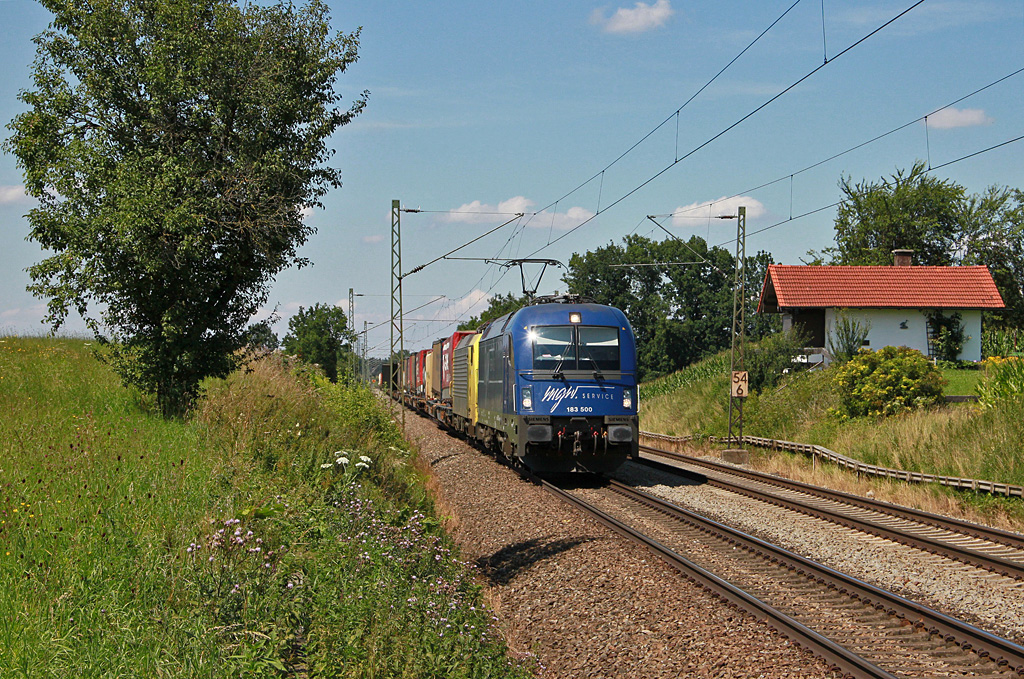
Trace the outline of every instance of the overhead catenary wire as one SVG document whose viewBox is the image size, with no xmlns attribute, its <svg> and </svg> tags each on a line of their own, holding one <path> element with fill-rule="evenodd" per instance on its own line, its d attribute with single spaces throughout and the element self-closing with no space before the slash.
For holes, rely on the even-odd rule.
<svg viewBox="0 0 1024 679">
<path fill-rule="evenodd" d="M 1010 139 L 935 166 L 924 171 L 929 173 L 1011 144 L 1024 140 L 1024 134 Z M 799 219 L 839 206 L 844 201 L 840 200 L 821 207 L 816 208 L 803 213 L 747 233 L 748 237 L 762 233 Z M 714 247 L 721 247 L 732 242 L 731 238 L 718 244 Z"/>
<path fill-rule="evenodd" d="M 592 214 L 579 224 L 553 240 L 549 239 L 547 244 L 531 252 L 527 257 L 532 257 L 575 232 L 590 222 L 600 214 L 615 206 L 659 177 L 676 165 L 713 142 L 768 106 L 811 77 L 827 65 L 838 59 L 922 4 L 925 0 L 920 0 L 912 5 L 842 50 L 832 60 L 820 65 L 718 133 L 680 157 L 676 157 L 673 162 L 605 207 Z M 801 0 L 797 0 L 742 50 L 724 67 L 681 106 L 660 124 L 595 175 L 552 203 L 538 211 L 531 214 L 531 218 L 558 204 L 594 179 L 602 176 L 605 171 L 624 157 L 674 117 L 711 84 L 792 10 Z M 509 221 L 453 251 L 454 252 L 511 222 L 516 218 Z M 511 244 L 519 229 L 514 229 L 506 242 L 506 246 Z M 445 255 L 409 272 L 413 273 L 445 257 Z M 418 212 L 452 212 L 416 209 L 407 211 Z M 552 213 L 552 229 L 556 215 Z M 521 218 L 525 214 L 517 212 L 517 217 Z"/>
<path fill-rule="evenodd" d="M 604 173 L 624 158 L 674 118 L 678 121 L 678 114 L 712 84 L 737 61 L 799 4 L 801 0 L 796 0 L 778 17 L 756 37 L 752 40 L 708 81 L 703 85 L 670 115 L 598 172 L 553 202 L 542 208 L 540 213 L 556 205 L 599 177 L 603 178 Z M 602 211 L 598 204 L 598 214 Z"/>
<path fill-rule="evenodd" d="M 584 226 L 600 214 L 602 214 L 655 179 L 660 176 L 671 167 L 683 160 L 688 156 L 710 143 L 736 126 L 748 119 L 762 109 L 811 76 L 825 65 L 838 58 L 888 26 L 915 8 L 922 4 L 923 0 L 912 5 L 888 21 L 866 35 L 840 52 L 830 60 L 827 54 L 827 46 L 825 42 L 824 23 L 824 13 L 822 18 L 823 24 L 822 34 L 823 42 L 823 49 L 826 49 L 825 56 L 825 63 L 820 66 L 809 73 L 792 85 L 765 102 L 742 118 L 738 120 L 730 126 L 709 139 L 680 158 L 676 158 L 675 162 L 668 166 L 628 193 L 620 197 L 610 204 L 603 207 L 598 206 L 598 212 L 588 217 L 588 218 L 565 233 L 552 240 L 550 236 L 557 216 L 553 211 L 551 214 L 551 221 L 548 242 L 545 246 L 534 251 L 531 255 L 535 255 L 557 242 L 562 240 L 572 233 Z M 846 150 L 796 172 L 784 175 L 790 179 L 791 185 L 791 203 L 789 213 L 790 219 L 782 221 L 760 230 L 751 233 L 750 235 L 756 234 L 806 216 L 835 206 L 835 204 L 814 210 L 794 215 L 794 208 L 792 204 L 792 186 L 794 176 L 798 175 L 844 154 L 885 137 L 919 121 L 921 118 L 913 121 L 873 139 Z M 528 213 L 516 213 L 482 212 L 473 214 L 513 214 L 517 216 L 521 215 L 526 217 L 526 220 L 521 219 L 519 224 L 510 236 L 502 250 L 507 247 L 511 247 L 516 238 L 516 236 L 525 233 L 525 229 L 531 220 L 548 208 L 546 207 L 539 211 Z M 601 190 L 603 195 L 603 176 L 600 175 L 609 167 L 622 158 L 626 154 L 623 154 L 600 172 L 576 189 L 580 188 L 590 181 L 600 176 L 602 180 L 602 186 Z M 467 294 L 471 293 L 475 290 L 479 288 L 479 284 L 482 283 L 489 273 L 497 271 L 493 267 L 489 267 L 489 271 L 484 273 L 479 280 L 477 285 L 473 286 Z M 504 277 L 504 271 L 494 279 L 492 283 L 488 288 L 484 295 L 489 294 Z M 1013 142 L 1017 140 L 1014 139 L 997 145 L 989 149 L 984 149 L 970 155 L 976 155 Z M 966 157 L 945 163 L 930 169 L 935 170 L 971 156 Z M 561 198 L 548 206 L 549 207 L 558 205 L 560 201 L 574 192 L 570 192 Z M 775 182 L 781 180 L 776 180 L 750 190 L 756 190 L 756 188 L 762 188 Z M 641 219 L 633 230 L 634 233 L 645 220 Z M 682 107 L 665 120 L 669 120 L 673 117 L 678 117 L 678 112 Z M 441 212 L 450 213 L 450 210 L 441 211 L 421 210 L 423 212 Z M 1020 72 L 1018 71 L 1005 77 L 1007 78 Z M 442 258 L 447 258 L 454 259 L 454 258 L 442 256 Z M 956 101 L 946 106 L 952 106 Z M 599 202 L 603 197 L 599 196 Z M 513 219 L 503 225 L 510 223 Z M 678 155 L 678 150 L 675 155 Z"/>
<path fill-rule="evenodd" d="M 721 202 L 731 200 L 767 187 L 802 174 L 857 150 L 874 143 L 927 119 L 940 111 L 954 106 L 1013 77 L 1024 73 L 1024 66 L 946 104 L 912 120 L 834 154 L 794 172 L 789 173 L 747 189 L 734 193 L 715 202 Z M 684 211 L 675 211 L 671 213 L 654 215 L 656 217 L 690 218 L 685 212 L 691 212 L 709 207 L 712 203 L 706 203 L 688 209 Z M 697 219 L 703 219 L 707 216 L 702 214 L 691 217 Z"/>
<path fill-rule="evenodd" d="M 599 215 L 620 203 L 660 177 L 673 167 L 709 145 L 761 111 L 819 72 L 871 38 L 922 4 L 926 0 L 919 0 L 913 4 L 843 49 L 827 62 L 819 65 L 726 127 L 669 164 L 612 202 L 607 206 L 589 217 L 554 240 L 527 255 L 531 257 L 572 234 L 590 222 Z"/>
<path fill-rule="evenodd" d="M 497 226 L 444 254 L 426 263 L 413 268 L 409 271 L 402 275 L 403 278 L 419 271 L 441 260 L 445 259 L 450 255 L 476 242 L 513 222 L 523 217 L 525 213 L 516 213 L 513 218 Z"/>
</svg>

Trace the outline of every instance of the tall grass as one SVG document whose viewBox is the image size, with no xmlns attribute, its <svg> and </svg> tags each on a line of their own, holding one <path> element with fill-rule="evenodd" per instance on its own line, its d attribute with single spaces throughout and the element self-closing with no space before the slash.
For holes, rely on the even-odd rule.
<svg viewBox="0 0 1024 679">
<path fill-rule="evenodd" d="M 0 337 L 0 569 L 0 677 L 245 677 L 307 675 L 339 677 L 526 676 L 512 666 L 490 615 L 482 608 L 479 589 L 435 519 L 414 457 L 369 391 L 332 385 L 314 376 L 300 376 L 280 361 L 263 362 L 252 372 L 207 385 L 208 397 L 188 421 L 167 421 L 140 408 L 138 395 L 125 391 L 85 341 Z"/>
<path fill-rule="evenodd" d="M 970 404 L 949 404 L 892 417 L 863 417 L 841 421 L 827 412 L 838 404 L 832 387 L 830 370 L 791 374 L 776 388 L 752 395 L 744 404 L 744 434 L 820 445 L 865 462 L 881 466 L 1024 485 L 1024 404 L 1023 399 L 1005 399 L 989 409 Z M 723 375 L 685 382 L 685 386 L 641 403 L 641 428 L 672 435 L 725 436 L 728 430 L 727 383 Z M 1024 526 L 1024 503 L 1018 500 L 1002 500 L 936 489 L 935 494 L 956 499 L 952 504 L 980 506 L 984 514 L 1016 517 L 1018 531 Z M 767 453 L 763 456 L 787 457 L 786 453 Z"/>
</svg>

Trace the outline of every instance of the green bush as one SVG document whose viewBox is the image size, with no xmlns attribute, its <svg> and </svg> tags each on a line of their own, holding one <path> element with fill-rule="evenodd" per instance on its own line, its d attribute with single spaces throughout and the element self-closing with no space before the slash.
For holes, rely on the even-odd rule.
<svg viewBox="0 0 1024 679">
<path fill-rule="evenodd" d="M 1024 359 L 1017 357 L 992 357 L 985 360 L 983 365 L 984 373 L 982 380 L 976 387 L 980 403 L 987 407 L 993 407 L 1000 401 L 1024 394 Z"/>
<path fill-rule="evenodd" d="M 861 322 L 851 316 L 846 309 L 839 311 L 835 319 L 832 333 L 829 338 L 830 349 L 834 360 L 838 363 L 845 363 L 855 356 L 862 347 L 871 329 L 870 321 Z"/>
<path fill-rule="evenodd" d="M 839 407 L 832 411 L 841 417 L 876 416 L 893 415 L 941 402 L 943 396 L 944 380 L 938 370 L 918 351 L 904 347 L 888 346 L 878 351 L 862 350 L 847 363 L 835 368 L 832 383 L 839 396 Z"/>
<path fill-rule="evenodd" d="M 802 349 L 806 344 L 808 338 L 792 331 L 772 334 L 748 348 L 745 364 L 748 374 L 750 392 L 758 392 L 775 387 L 784 376 L 783 370 L 794 367 L 793 356 L 803 353 Z"/>
</svg>

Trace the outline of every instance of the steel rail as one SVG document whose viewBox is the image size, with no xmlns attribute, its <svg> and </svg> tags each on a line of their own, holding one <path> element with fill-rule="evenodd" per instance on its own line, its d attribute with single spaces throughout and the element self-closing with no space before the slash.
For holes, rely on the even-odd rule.
<svg viewBox="0 0 1024 679">
<path fill-rule="evenodd" d="M 841 671 L 856 679 L 895 679 L 895 676 L 762 601 L 722 579 L 655 540 L 644 535 L 590 504 L 547 481 L 533 477 L 533 481 L 539 483 L 548 492 L 576 508 L 620 535 L 647 548 L 689 579 L 721 598 L 733 604 L 760 620 L 764 621 L 784 635 L 830 663 Z"/>
<path fill-rule="evenodd" d="M 664 457 L 719 470 L 795 490 L 846 503 L 858 505 L 863 508 L 880 512 L 954 531 L 1024 550 L 1024 535 L 996 528 L 983 526 L 959 519 L 939 515 L 921 510 L 863 497 L 845 492 L 828 489 L 760 472 L 742 469 L 642 444 L 639 449 Z"/>
<path fill-rule="evenodd" d="M 940 540 L 893 529 L 868 520 L 851 516 L 838 511 L 808 505 L 653 460 L 642 458 L 635 462 L 663 471 L 705 481 L 709 484 L 798 512 L 865 532 L 928 552 L 945 556 L 964 563 L 1024 581 L 1024 563 L 990 555 L 972 548 L 963 547 Z M 852 505 L 865 509 L 990 541 L 994 543 L 1024 550 L 1024 537 L 996 529 L 991 534 L 983 527 L 944 517 L 826 489 L 765 474 L 741 469 L 658 449 L 645 449 L 656 455 L 770 485 L 804 493 L 828 500 Z M 1022 545 L 1008 544 L 1007 536 L 1020 538 Z"/>
<path fill-rule="evenodd" d="M 1024 647 L 917 603 L 837 571 L 794 553 L 672 504 L 657 497 L 616 481 L 611 481 L 611 489 L 667 515 L 695 526 L 706 532 L 720 535 L 748 549 L 765 554 L 769 559 L 778 561 L 855 599 L 903 619 L 917 627 L 1004 666 L 1008 666 L 1019 674 L 1024 674 Z"/>
</svg>

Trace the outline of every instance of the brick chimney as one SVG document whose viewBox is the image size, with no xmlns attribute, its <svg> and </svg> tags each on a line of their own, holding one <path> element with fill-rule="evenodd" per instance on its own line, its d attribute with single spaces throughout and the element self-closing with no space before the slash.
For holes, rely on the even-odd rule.
<svg viewBox="0 0 1024 679">
<path fill-rule="evenodd" d="M 909 249 L 897 249 L 892 251 L 894 258 L 894 266 L 912 266 L 912 256 L 914 251 Z"/>
</svg>

